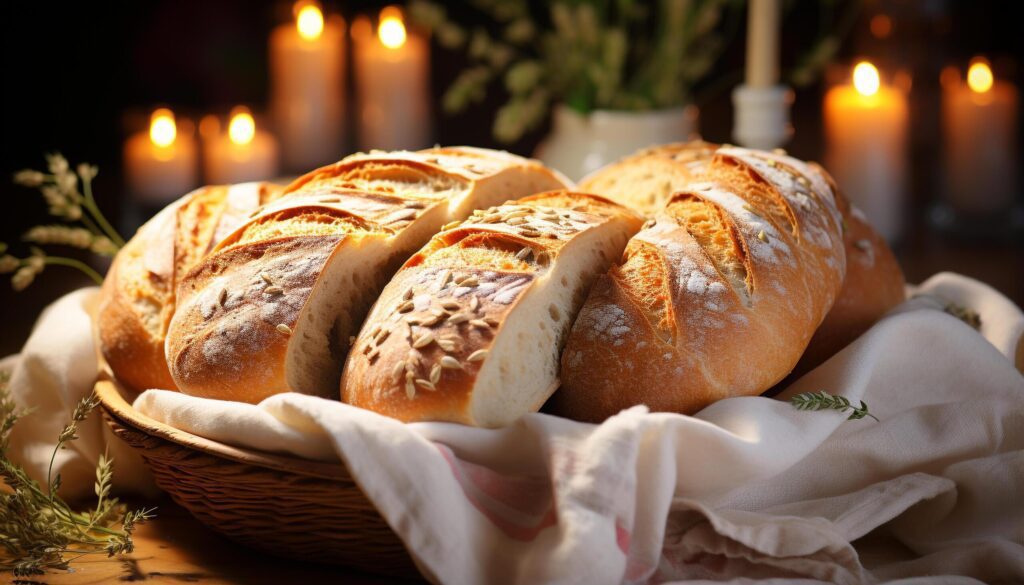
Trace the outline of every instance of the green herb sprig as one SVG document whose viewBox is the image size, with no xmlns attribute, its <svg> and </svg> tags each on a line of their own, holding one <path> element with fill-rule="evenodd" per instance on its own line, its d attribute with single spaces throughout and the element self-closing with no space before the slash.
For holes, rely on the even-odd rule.
<svg viewBox="0 0 1024 585">
<path fill-rule="evenodd" d="M 47 155 L 47 172 L 28 169 L 17 172 L 14 176 L 14 182 L 20 185 L 37 189 L 47 204 L 50 215 L 64 223 L 39 226 L 34 227 L 24 234 L 23 240 L 38 245 L 60 245 L 87 251 L 96 255 L 112 257 L 126 243 L 102 214 L 97 205 L 92 191 L 92 181 L 98 173 L 97 167 L 86 163 L 79 164 L 73 171 L 66 159 L 58 153 Z M 102 276 L 87 264 L 75 258 L 49 255 L 40 247 L 31 247 L 29 256 L 20 258 L 8 253 L 8 245 L 0 241 L 0 274 L 13 273 L 12 285 L 15 290 L 24 290 L 47 265 L 57 265 L 75 268 L 88 276 L 98 284 L 102 284 Z"/>
<path fill-rule="evenodd" d="M 866 403 L 862 400 L 859 407 L 853 406 L 848 398 L 838 395 L 832 395 L 823 390 L 816 392 L 805 392 L 792 397 L 789 402 L 798 410 L 809 411 L 833 410 L 844 412 L 848 410 L 852 411 L 847 420 L 858 420 L 869 416 L 877 421 L 880 420 L 869 412 Z"/>
<path fill-rule="evenodd" d="M 109 557 L 134 551 L 132 535 L 137 525 L 153 517 L 154 508 L 129 510 L 115 498 L 110 497 L 114 462 L 105 455 L 101 456 L 97 465 L 94 491 L 98 499 L 92 510 L 76 512 L 56 494 L 61 482 L 60 474 L 52 476 L 53 461 L 58 451 L 77 438 L 78 425 L 88 417 L 98 404 L 96 396 L 86 397 L 79 402 L 70 421 L 61 432 L 50 463 L 46 492 L 19 466 L 9 459 L 7 452 L 10 431 L 24 412 L 19 412 L 8 390 L 9 374 L 0 372 L 0 475 L 12 493 L 0 493 L 0 571 L 12 571 L 17 578 L 43 574 L 48 570 L 67 570 L 72 562 L 86 555 L 103 554 Z"/>
<path fill-rule="evenodd" d="M 971 327 L 976 330 L 980 330 L 982 323 L 979 313 L 962 305 L 950 302 L 943 307 L 945 312 L 959 319 Z"/>
</svg>

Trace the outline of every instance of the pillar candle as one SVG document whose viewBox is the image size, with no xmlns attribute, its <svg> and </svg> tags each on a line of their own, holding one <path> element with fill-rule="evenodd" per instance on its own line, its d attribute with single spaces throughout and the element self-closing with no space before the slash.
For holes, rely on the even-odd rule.
<svg viewBox="0 0 1024 585">
<path fill-rule="evenodd" d="M 271 114 L 282 145 L 284 164 L 289 171 L 306 171 L 313 167 L 336 160 L 343 154 L 344 140 L 345 21 L 339 16 L 332 16 L 325 21 L 319 7 L 307 2 L 295 4 L 295 21 L 280 25 L 273 30 L 269 40 L 270 90 Z"/>
<path fill-rule="evenodd" d="M 748 33 L 746 51 L 745 83 L 748 87 L 759 88 L 775 86 L 779 79 L 779 41 L 781 8 L 779 0 L 751 0 L 748 12 Z"/>
<path fill-rule="evenodd" d="M 1016 139 L 1018 100 L 1018 90 L 1008 82 L 994 79 L 987 61 L 976 59 L 969 68 L 966 85 L 957 74 L 944 78 L 942 100 L 947 199 L 955 212 L 977 215 L 999 213 L 1012 207 L 1018 178 L 1016 167 L 1019 157 Z"/>
<path fill-rule="evenodd" d="M 149 128 L 131 135 L 125 143 L 123 155 L 126 183 L 129 194 L 138 201 L 155 206 L 172 200 L 193 189 L 197 183 L 197 156 L 195 142 L 190 132 L 179 132 L 177 122 L 171 109 L 160 108 L 151 113 Z"/>
<path fill-rule="evenodd" d="M 208 137 L 204 137 L 204 163 L 207 182 L 213 184 L 227 184 L 274 178 L 278 172 L 278 148 L 276 139 L 269 133 L 257 128 L 253 117 L 247 109 L 240 107 L 233 110 L 226 133 L 205 131 Z"/>
<path fill-rule="evenodd" d="M 826 164 L 841 188 L 855 205 L 861 208 L 881 234 L 891 242 L 898 239 L 902 230 L 907 166 L 906 137 L 908 121 L 906 98 L 903 92 L 882 82 L 877 69 L 869 63 L 863 62 L 854 67 L 852 82 L 833 87 L 826 93 L 824 107 L 824 121 L 827 144 Z"/>
<path fill-rule="evenodd" d="M 429 49 L 425 38 L 406 30 L 400 10 L 390 6 L 381 12 L 376 35 L 365 16 L 352 25 L 356 91 L 358 102 L 358 129 L 360 149 L 415 149 L 429 146 L 431 142 L 429 116 Z"/>
</svg>

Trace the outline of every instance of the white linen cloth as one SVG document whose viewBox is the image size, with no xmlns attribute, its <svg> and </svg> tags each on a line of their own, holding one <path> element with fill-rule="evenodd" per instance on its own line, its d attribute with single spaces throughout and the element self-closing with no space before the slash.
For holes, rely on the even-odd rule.
<svg viewBox="0 0 1024 585">
<path fill-rule="evenodd" d="M 487 430 L 442 423 L 405 424 L 337 402 L 295 394 L 277 395 L 255 405 L 206 400 L 160 390 L 145 391 L 134 403 L 140 412 L 186 431 L 230 444 L 344 463 L 431 580 L 446 583 L 641 583 L 645 582 L 832 583 L 1011 583 L 1024 581 L 1024 377 L 1019 373 L 1024 316 L 1011 302 L 983 284 L 952 274 L 939 274 L 917 289 L 922 296 L 904 303 L 839 354 L 786 389 L 778 398 L 748 397 L 723 400 L 690 417 L 631 408 L 597 426 L 540 414 L 528 415 L 505 429 Z M 43 346 L 43 328 L 68 326 L 58 315 L 82 309 L 73 295 L 58 302 L 42 319 L 15 370 L 14 390 L 27 404 L 56 392 L 68 410 L 87 386 L 86 352 L 59 359 L 40 356 L 67 352 L 71 332 L 63 334 L 61 346 Z M 866 403 L 879 420 L 847 421 L 844 412 L 799 412 L 784 400 L 794 394 L 821 389 Z M 981 334 L 940 309 L 950 300 L 980 313 Z M 24 387 L 30 363 L 49 364 L 43 396 Z M 143 473 L 121 464 L 118 479 L 141 485 Z M 23 449 L 29 464 L 38 464 L 39 449 Z M 83 367 L 74 379 L 56 374 Z"/>
<path fill-rule="evenodd" d="M 89 287 L 69 293 L 45 309 L 40 316 L 21 353 L 0 360 L 0 370 L 10 372 L 9 391 L 22 411 L 28 411 L 12 429 L 8 453 L 12 460 L 22 465 L 31 477 L 45 486 L 50 459 L 58 436 L 71 417 L 78 402 L 91 393 L 99 371 L 91 317 L 99 288 Z M 158 493 L 139 455 L 115 437 L 97 412 L 77 426 L 79 439 L 71 442 L 54 457 L 52 473 L 61 475 L 60 494 L 68 500 L 92 496 L 98 457 L 105 452 L 113 459 L 117 488 L 149 495 Z"/>
</svg>

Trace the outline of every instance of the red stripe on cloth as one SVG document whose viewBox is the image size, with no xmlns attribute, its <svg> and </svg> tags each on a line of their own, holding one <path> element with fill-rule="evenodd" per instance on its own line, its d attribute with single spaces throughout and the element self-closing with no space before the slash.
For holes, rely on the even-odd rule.
<svg viewBox="0 0 1024 585">
<path fill-rule="evenodd" d="M 436 444 L 470 503 L 509 537 L 522 541 L 531 541 L 544 529 L 557 523 L 557 516 L 553 503 L 550 483 L 543 478 L 503 475 L 491 469 L 458 459 L 448 447 Z"/>
</svg>

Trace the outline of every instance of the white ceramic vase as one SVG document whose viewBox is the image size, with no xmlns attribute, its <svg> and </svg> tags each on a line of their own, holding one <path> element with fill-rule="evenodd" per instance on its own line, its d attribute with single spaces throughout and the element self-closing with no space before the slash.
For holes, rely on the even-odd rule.
<svg viewBox="0 0 1024 585">
<path fill-rule="evenodd" d="M 550 166 L 561 171 L 576 182 L 596 169 L 645 147 L 659 144 L 689 140 L 697 136 L 698 109 L 691 105 L 677 108 L 638 112 L 632 111 L 598 110 L 586 115 L 580 114 L 564 105 L 557 105 L 553 113 L 552 131 L 536 149 L 534 156 Z"/>
</svg>

